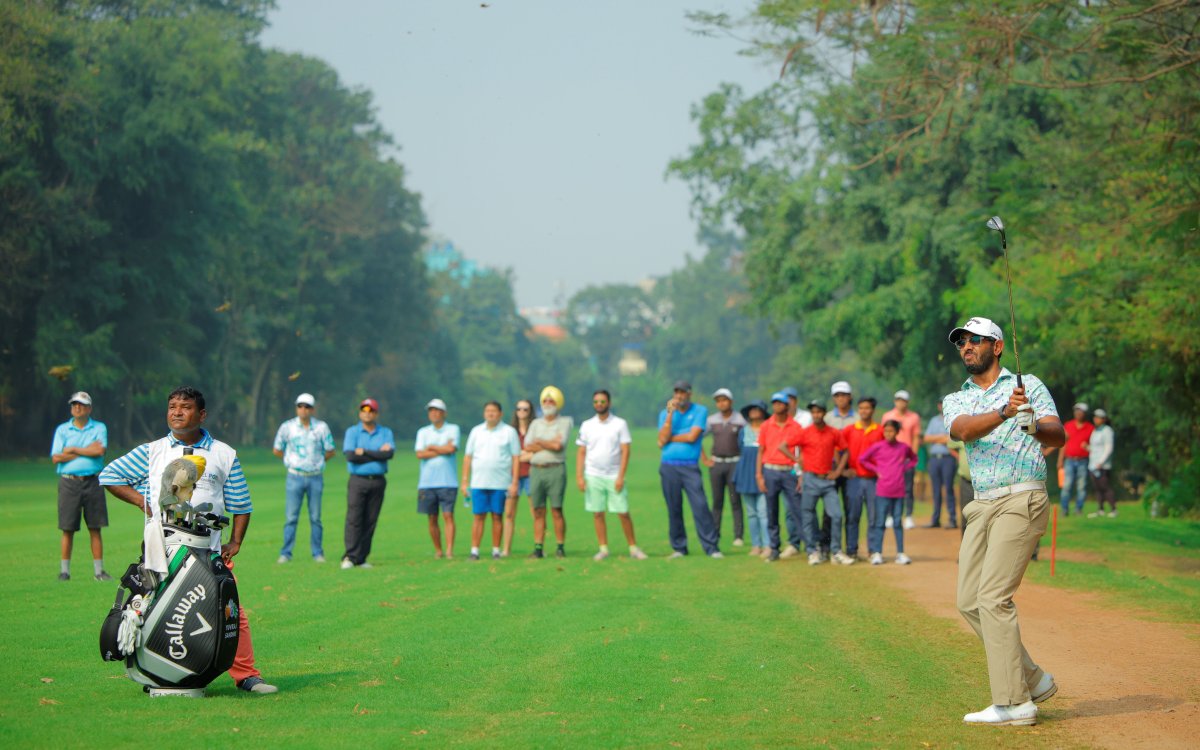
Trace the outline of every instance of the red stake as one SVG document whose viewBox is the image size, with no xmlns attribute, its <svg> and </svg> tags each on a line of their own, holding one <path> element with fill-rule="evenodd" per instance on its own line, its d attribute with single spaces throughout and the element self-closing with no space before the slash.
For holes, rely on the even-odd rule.
<svg viewBox="0 0 1200 750">
<path fill-rule="evenodd" d="M 1055 506 L 1053 510 L 1052 527 L 1052 544 L 1051 551 L 1050 574 L 1052 578 L 1055 574 L 1056 551 L 1057 529 L 1057 506 Z"/>
</svg>

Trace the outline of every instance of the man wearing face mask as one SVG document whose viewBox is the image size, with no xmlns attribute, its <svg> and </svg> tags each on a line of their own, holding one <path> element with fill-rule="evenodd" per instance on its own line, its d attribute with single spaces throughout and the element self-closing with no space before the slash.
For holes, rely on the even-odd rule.
<svg viewBox="0 0 1200 750">
<path fill-rule="evenodd" d="M 719 535 L 709 507 L 698 465 L 708 413 L 707 408 L 691 403 L 692 386 L 686 380 L 675 381 L 672 397 L 658 416 L 659 429 L 657 442 L 661 450 L 660 479 L 668 511 L 670 543 L 674 551 L 667 559 L 677 559 L 688 555 L 688 541 L 682 513 L 683 499 L 685 492 L 691 508 L 697 535 L 705 552 L 710 558 L 719 559 L 724 557 L 719 548 Z"/>
<path fill-rule="evenodd" d="M 534 514 L 535 557 L 542 557 L 546 530 L 546 506 L 550 506 L 557 545 L 556 557 L 565 557 L 565 539 L 566 525 L 563 510 L 566 483 L 565 450 L 573 424 L 571 417 L 559 413 L 565 401 L 563 394 L 556 386 L 548 385 L 541 391 L 540 400 L 543 415 L 531 423 L 525 439 L 524 450 L 531 454 L 530 499 Z"/>
</svg>

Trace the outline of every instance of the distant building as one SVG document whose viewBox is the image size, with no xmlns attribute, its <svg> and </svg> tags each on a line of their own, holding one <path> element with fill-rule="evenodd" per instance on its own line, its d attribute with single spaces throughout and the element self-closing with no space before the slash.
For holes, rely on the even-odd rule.
<svg viewBox="0 0 1200 750">
<path fill-rule="evenodd" d="M 556 343 L 566 340 L 569 336 L 568 332 L 561 325 L 553 324 L 539 324 L 531 326 L 529 334 L 531 338 L 543 338 Z"/>
<path fill-rule="evenodd" d="M 637 376 L 644 375 L 648 369 L 648 363 L 643 353 L 644 345 L 635 343 L 622 344 L 620 359 L 618 363 L 618 371 L 621 376 Z"/>
<path fill-rule="evenodd" d="M 473 261 L 463 256 L 450 241 L 431 242 L 424 252 L 424 258 L 427 269 L 435 273 L 445 273 L 460 283 L 464 288 L 470 286 L 472 279 L 487 272 L 486 268 L 480 266 Z"/>
</svg>

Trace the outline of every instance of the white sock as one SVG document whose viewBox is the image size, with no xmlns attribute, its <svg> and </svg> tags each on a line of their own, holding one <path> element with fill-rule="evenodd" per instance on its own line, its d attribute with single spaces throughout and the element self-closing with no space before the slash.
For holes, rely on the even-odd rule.
<svg viewBox="0 0 1200 750">
<path fill-rule="evenodd" d="M 602 544 L 600 545 L 599 546 L 599 551 L 606 554 L 610 551 L 607 544 Z"/>
<path fill-rule="evenodd" d="M 102 559 L 93 559 L 94 569 L 94 575 L 100 575 L 101 572 L 103 572 L 103 563 Z"/>
<path fill-rule="evenodd" d="M 630 554 L 632 554 L 636 553 L 639 549 L 637 545 L 631 545 L 630 544 L 629 549 Z"/>
<path fill-rule="evenodd" d="M 471 554 L 476 555 L 480 554 L 479 553 L 479 547 L 475 546 L 471 547 Z"/>
<path fill-rule="evenodd" d="M 501 550 L 500 549 L 499 547 L 494 546 L 492 549 L 493 556 L 499 554 Z"/>
<path fill-rule="evenodd" d="M 70 563 L 70 559 L 65 559 L 60 561 L 60 572 L 69 574 Z"/>
</svg>

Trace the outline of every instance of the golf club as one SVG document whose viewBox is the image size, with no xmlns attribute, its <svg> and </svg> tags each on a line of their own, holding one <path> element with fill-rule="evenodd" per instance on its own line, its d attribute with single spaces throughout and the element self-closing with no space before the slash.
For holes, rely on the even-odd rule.
<svg viewBox="0 0 1200 750">
<path fill-rule="evenodd" d="M 1010 309 L 1010 318 L 1012 326 L 1013 351 L 1015 360 L 1018 388 L 1024 389 L 1018 349 L 1018 341 L 1011 281 L 1011 271 L 1008 256 L 1004 223 L 999 216 L 994 216 L 986 222 L 987 228 L 1000 234 L 1005 263 Z"/>
</svg>

